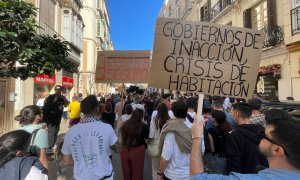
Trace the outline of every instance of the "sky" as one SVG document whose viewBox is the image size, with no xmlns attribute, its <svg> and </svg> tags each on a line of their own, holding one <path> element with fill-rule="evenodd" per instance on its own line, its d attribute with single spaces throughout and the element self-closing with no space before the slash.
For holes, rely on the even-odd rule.
<svg viewBox="0 0 300 180">
<path fill-rule="evenodd" d="M 159 14 L 161 8 L 163 4 L 164 0 L 106 0 L 108 7 L 109 14 L 110 18 L 110 28 L 111 30 L 110 35 L 114 45 L 115 50 L 152 50 L 153 48 L 154 35 L 155 21 Z"/>
</svg>

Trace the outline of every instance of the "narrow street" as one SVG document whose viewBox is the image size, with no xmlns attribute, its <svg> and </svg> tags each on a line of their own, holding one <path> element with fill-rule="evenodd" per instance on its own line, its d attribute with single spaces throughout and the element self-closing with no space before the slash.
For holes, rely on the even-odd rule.
<svg viewBox="0 0 300 180">
<path fill-rule="evenodd" d="M 59 157 L 58 160 L 49 161 L 49 180 L 72 180 L 73 178 L 73 166 L 71 167 L 67 167 L 63 165 L 61 157 Z M 114 179 L 117 180 L 121 180 L 123 179 L 121 163 L 120 158 L 120 154 L 115 154 L 117 153 L 112 152 L 113 160 L 114 174 L 115 172 Z M 151 168 L 151 158 L 147 155 L 149 154 L 145 153 L 144 172 L 144 180 L 150 180 L 152 179 Z M 63 120 L 62 120 L 59 134 L 64 133 L 68 130 L 68 125 L 67 121 Z"/>
</svg>

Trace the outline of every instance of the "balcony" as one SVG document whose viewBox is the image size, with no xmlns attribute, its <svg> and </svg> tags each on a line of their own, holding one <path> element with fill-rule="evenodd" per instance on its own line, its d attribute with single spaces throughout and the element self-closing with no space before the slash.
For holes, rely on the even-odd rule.
<svg viewBox="0 0 300 180">
<path fill-rule="evenodd" d="M 201 21 L 206 22 L 210 22 L 211 18 L 212 19 L 209 14 L 207 14 L 201 17 Z"/>
<path fill-rule="evenodd" d="M 291 22 L 292 24 L 291 29 L 292 35 L 293 35 L 300 32 L 300 6 L 297 7 L 291 10 L 290 15 L 291 13 Z"/>
<path fill-rule="evenodd" d="M 49 25 L 45 23 L 39 22 L 39 24 L 37 24 L 41 27 L 37 29 L 37 33 L 43 35 L 48 35 L 52 37 L 56 36 L 57 37 L 62 41 L 66 42 L 68 46 L 69 50 L 70 49 L 69 53 L 69 57 L 70 61 L 76 63 L 76 64 L 80 64 L 80 55 L 82 52 L 81 48 L 80 48 L 73 44 L 73 42 L 68 41 L 64 38 L 57 32 L 53 29 Z"/>
<path fill-rule="evenodd" d="M 37 33 L 39 34 L 48 35 L 52 37 L 56 36 L 57 37 L 61 40 L 64 41 L 66 40 L 57 32 L 51 27 L 48 24 L 40 22 L 37 24 L 41 27 L 37 29 Z"/>
<path fill-rule="evenodd" d="M 211 8 L 210 12 L 210 16 L 209 19 L 212 20 L 222 13 L 223 11 L 232 5 L 235 1 L 236 0 L 220 0 Z"/>
<path fill-rule="evenodd" d="M 182 12 L 182 18 L 181 16 L 182 20 L 184 18 L 189 14 L 193 7 L 194 3 L 193 1 L 189 1 L 186 5 Z"/>
</svg>

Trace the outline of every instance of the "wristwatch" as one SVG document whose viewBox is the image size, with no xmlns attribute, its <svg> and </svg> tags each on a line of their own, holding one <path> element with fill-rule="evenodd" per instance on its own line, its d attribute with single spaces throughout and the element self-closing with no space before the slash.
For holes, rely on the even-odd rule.
<svg viewBox="0 0 300 180">
<path fill-rule="evenodd" d="M 159 171 L 157 171 L 157 175 L 162 176 L 164 175 L 164 173 Z"/>
</svg>

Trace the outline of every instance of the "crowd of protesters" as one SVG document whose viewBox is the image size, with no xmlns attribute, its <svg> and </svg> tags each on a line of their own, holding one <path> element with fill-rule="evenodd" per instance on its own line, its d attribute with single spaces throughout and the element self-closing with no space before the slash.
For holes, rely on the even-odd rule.
<svg viewBox="0 0 300 180">
<path fill-rule="evenodd" d="M 261 113 L 262 102 L 258 97 L 246 100 L 214 96 L 204 100 L 202 111 L 203 115 L 197 115 L 198 97 L 190 94 L 172 96 L 168 94 L 161 95 L 157 92 L 140 94 L 133 93 L 123 94 L 103 95 L 74 96 L 71 103 L 61 94 L 62 87 L 58 85 L 55 89 L 55 93 L 45 99 L 43 106 L 26 106 L 15 119 L 20 122 L 20 130 L 13 131 L 0 137 L 0 179 L 7 177 L 13 177 L 10 179 L 29 179 L 35 175 L 35 179 L 47 179 L 48 160 L 47 153 L 54 151 L 64 107 L 69 110 L 69 129 L 65 135 L 61 151 L 63 155 L 64 165 L 74 165 L 74 178 L 79 180 L 88 179 L 114 179 L 114 172 L 111 150 L 120 154 L 123 176 L 116 179 L 133 180 L 143 180 L 144 164 L 144 159 L 146 152 L 151 157 L 152 165 L 152 179 L 157 180 L 184 179 L 300 179 L 300 122 L 283 110 L 273 109 Z M 8 175 L 11 171 L 17 171 L 12 174 Z"/>
</svg>

